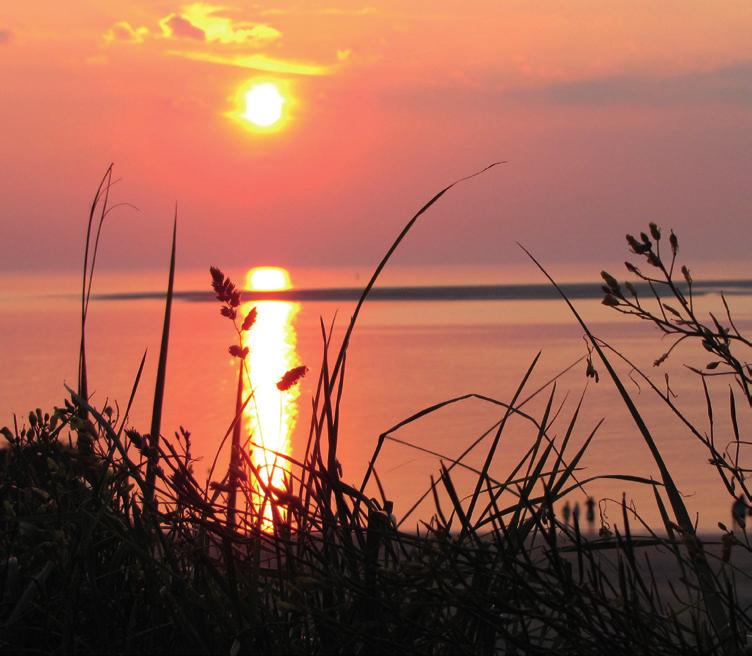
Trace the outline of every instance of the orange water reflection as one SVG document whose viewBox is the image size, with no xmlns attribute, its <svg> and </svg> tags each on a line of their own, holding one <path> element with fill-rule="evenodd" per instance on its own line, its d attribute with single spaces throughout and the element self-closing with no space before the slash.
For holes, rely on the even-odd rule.
<svg viewBox="0 0 752 656">
<path fill-rule="evenodd" d="M 297 402 L 300 393 L 298 385 L 282 393 L 275 385 L 287 371 L 298 364 L 296 349 L 297 338 L 294 321 L 299 309 L 299 304 L 285 301 L 262 301 L 243 305 L 242 312 L 243 316 L 255 306 L 257 310 L 256 320 L 251 329 L 244 334 L 244 346 L 249 348 L 250 383 L 246 377 L 244 397 L 254 390 L 254 396 L 244 410 L 247 431 L 251 436 L 251 454 L 253 463 L 258 469 L 261 482 L 253 481 L 255 510 L 263 517 L 262 527 L 266 530 L 272 529 L 273 510 L 263 489 L 271 484 L 274 488 L 285 489 L 288 485 L 290 469 L 289 462 L 276 454 L 291 455 L 291 439 L 298 413 Z"/>
</svg>

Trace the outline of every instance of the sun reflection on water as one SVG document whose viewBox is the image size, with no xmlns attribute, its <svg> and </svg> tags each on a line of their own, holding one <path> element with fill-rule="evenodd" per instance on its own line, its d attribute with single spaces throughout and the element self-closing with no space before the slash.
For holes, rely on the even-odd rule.
<svg viewBox="0 0 752 656">
<path fill-rule="evenodd" d="M 286 372 L 299 364 L 296 348 L 297 338 L 294 322 L 300 307 L 299 303 L 273 300 L 245 303 L 241 314 L 246 315 L 255 305 L 257 312 L 255 324 L 244 335 L 244 346 L 249 348 L 250 384 L 246 377 L 244 397 L 254 390 L 254 396 L 244 410 L 247 431 L 251 436 L 251 454 L 254 465 L 258 468 L 261 484 L 254 481 L 254 507 L 263 517 L 262 528 L 267 531 L 272 529 L 273 511 L 263 490 L 268 485 L 283 491 L 289 484 L 290 464 L 276 454 L 291 455 L 291 440 L 298 413 L 297 403 L 300 393 L 299 386 L 295 386 L 284 392 L 279 391 L 276 384 Z M 278 508 L 280 515 L 284 516 L 283 508 Z"/>
</svg>

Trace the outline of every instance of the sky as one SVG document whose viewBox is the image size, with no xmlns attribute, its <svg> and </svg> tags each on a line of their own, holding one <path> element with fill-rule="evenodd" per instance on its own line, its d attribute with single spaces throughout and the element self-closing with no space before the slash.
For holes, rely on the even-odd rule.
<svg viewBox="0 0 752 656">
<path fill-rule="evenodd" d="M 625 252 L 624 233 L 642 230 L 650 220 L 677 231 L 686 257 L 707 266 L 706 277 L 723 277 L 718 261 L 748 261 L 752 237 L 752 5 L 746 0 L 575 1 L 435 0 L 364 2 L 186 3 L 149 0 L 5 2 L 0 17 L 0 272 L 10 273 L 71 271 L 80 266 L 87 208 L 107 164 L 115 163 L 114 203 L 124 203 L 108 216 L 102 243 L 101 267 L 130 271 L 165 267 L 174 208 L 178 206 L 178 266 L 373 266 L 411 214 L 444 185 L 500 159 L 508 162 L 457 188 L 423 218 L 396 256 L 397 263 L 438 266 L 524 263 L 517 240 L 551 264 L 621 263 Z M 272 130 L 255 129 L 238 117 L 246 88 L 261 82 L 276 84 L 285 98 L 283 121 Z"/>
</svg>

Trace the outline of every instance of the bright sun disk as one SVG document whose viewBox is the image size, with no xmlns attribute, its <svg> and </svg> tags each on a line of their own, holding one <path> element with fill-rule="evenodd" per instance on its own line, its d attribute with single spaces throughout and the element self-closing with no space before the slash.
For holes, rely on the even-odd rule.
<svg viewBox="0 0 752 656">
<path fill-rule="evenodd" d="M 290 289 L 291 285 L 291 281 L 288 271 L 280 267 L 257 267 L 250 270 L 247 275 L 246 284 L 247 289 L 254 291 L 277 291 Z"/>
<path fill-rule="evenodd" d="M 263 83 L 252 86 L 245 94 L 245 110 L 242 117 L 257 127 L 270 127 L 281 119 L 285 99 L 281 94 L 277 86 L 272 83 Z"/>
</svg>

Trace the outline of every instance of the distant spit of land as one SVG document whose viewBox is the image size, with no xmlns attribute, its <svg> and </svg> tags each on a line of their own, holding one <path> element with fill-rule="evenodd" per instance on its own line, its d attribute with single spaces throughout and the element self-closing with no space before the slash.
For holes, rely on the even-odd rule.
<svg viewBox="0 0 752 656">
<path fill-rule="evenodd" d="M 507 285 L 460 285 L 375 287 L 369 294 L 370 301 L 459 301 L 482 300 L 541 300 L 558 298 L 558 293 L 554 287 L 548 284 L 511 284 Z M 363 289 L 359 287 L 347 287 L 323 288 L 304 288 L 273 291 L 244 291 L 244 300 L 329 301 L 355 301 L 361 296 Z M 752 280 L 695 281 L 692 286 L 692 294 L 701 295 L 722 292 L 727 295 L 752 294 Z M 603 296 L 603 290 L 600 283 L 567 283 L 559 285 L 570 299 L 597 299 Z M 164 299 L 165 295 L 163 291 L 101 293 L 94 297 L 103 300 L 131 300 Z M 174 299 L 194 302 L 214 302 L 216 296 L 210 291 L 175 291 Z M 633 283 L 638 294 L 652 297 L 652 292 L 647 282 Z M 683 293 L 689 292 L 685 283 L 681 288 Z"/>
</svg>

